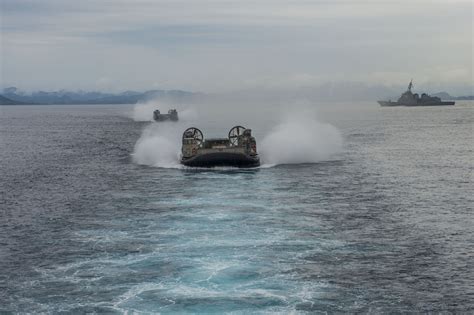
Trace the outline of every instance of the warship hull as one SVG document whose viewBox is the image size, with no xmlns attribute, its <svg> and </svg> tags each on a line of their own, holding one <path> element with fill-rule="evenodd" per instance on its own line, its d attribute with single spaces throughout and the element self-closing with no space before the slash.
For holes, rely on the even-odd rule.
<svg viewBox="0 0 474 315">
<path fill-rule="evenodd" d="M 183 157 L 181 160 L 181 164 L 191 167 L 208 167 L 225 166 L 243 168 L 249 168 L 256 167 L 260 166 L 260 160 L 258 156 L 253 156 L 235 152 L 212 152 L 200 154 L 192 157 L 186 158 Z"/>
<path fill-rule="evenodd" d="M 388 101 L 378 101 L 379 104 L 384 107 L 401 106 L 411 107 L 422 106 L 440 106 L 455 105 L 455 101 L 451 101 L 430 102 L 416 103 L 412 104 Z"/>
</svg>

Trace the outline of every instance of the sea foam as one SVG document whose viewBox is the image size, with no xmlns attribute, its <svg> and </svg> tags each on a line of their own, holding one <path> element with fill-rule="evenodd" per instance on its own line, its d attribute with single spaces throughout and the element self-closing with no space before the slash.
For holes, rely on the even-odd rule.
<svg viewBox="0 0 474 315">
<path fill-rule="evenodd" d="M 259 151 L 264 165 L 292 164 L 313 163 L 331 159 L 333 155 L 342 150 L 343 140 L 342 136 L 338 129 L 331 124 L 320 122 L 314 112 L 307 111 L 287 116 L 262 139 L 259 146 Z"/>
</svg>

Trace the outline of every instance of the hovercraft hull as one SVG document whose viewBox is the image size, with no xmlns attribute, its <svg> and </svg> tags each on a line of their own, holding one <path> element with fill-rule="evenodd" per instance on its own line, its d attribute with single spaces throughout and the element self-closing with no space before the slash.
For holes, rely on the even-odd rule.
<svg viewBox="0 0 474 315">
<path fill-rule="evenodd" d="M 181 164 L 191 167 L 216 167 L 223 166 L 243 168 L 249 168 L 256 167 L 260 166 L 260 161 L 258 156 L 252 156 L 240 153 L 230 152 L 213 152 L 211 153 L 199 154 L 195 156 L 181 159 Z"/>
<path fill-rule="evenodd" d="M 158 122 L 165 121 L 178 121 L 178 117 L 177 116 L 173 116 L 168 114 L 159 114 L 154 116 L 154 120 Z"/>
</svg>

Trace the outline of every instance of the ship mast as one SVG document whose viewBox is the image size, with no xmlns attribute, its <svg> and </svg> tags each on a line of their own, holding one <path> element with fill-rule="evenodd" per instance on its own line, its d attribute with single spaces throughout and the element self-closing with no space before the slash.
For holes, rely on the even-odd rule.
<svg viewBox="0 0 474 315">
<path fill-rule="evenodd" d="M 413 80 L 412 78 L 408 86 L 408 91 L 410 91 L 410 93 L 413 86 L 412 80 Z"/>
</svg>

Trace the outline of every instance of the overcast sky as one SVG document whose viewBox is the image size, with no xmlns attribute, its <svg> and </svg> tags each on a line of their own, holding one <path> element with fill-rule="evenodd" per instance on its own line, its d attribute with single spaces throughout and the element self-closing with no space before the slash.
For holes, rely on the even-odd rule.
<svg viewBox="0 0 474 315">
<path fill-rule="evenodd" d="M 210 92 L 238 90 L 257 87 L 287 87 L 310 86 L 329 81 L 359 81 L 371 84 L 405 84 L 410 79 L 426 84 L 468 87 L 473 85 L 473 0 L 315 0 L 309 1 L 251 0 L 172 0 L 168 1 L 154 0 L 0 0 L 1 4 L 1 87 L 14 86 L 27 90 L 78 89 L 116 91 L 131 89 L 140 90 L 159 88 Z"/>
</svg>

